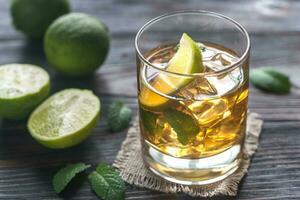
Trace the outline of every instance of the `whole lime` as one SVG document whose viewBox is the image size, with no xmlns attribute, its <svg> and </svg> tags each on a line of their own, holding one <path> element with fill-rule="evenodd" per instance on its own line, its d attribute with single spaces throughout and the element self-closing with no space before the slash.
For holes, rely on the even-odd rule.
<svg viewBox="0 0 300 200">
<path fill-rule="evenodd" d="M 15 28 L 25 33 L 28 37 L 37 39 L 42 38 L 46 30 L 51 23 L 58 17 L 69 12 L 70 10 L 68 0 L 12 0 L 10 9 L 13 22 Z"/>
<path fill-rule="evenodd" d="M 109 38 L 106 26 L 95 18 L 86 14 L 78 13 L 71 13 L 60 17 L 52 23 L 45 34 L 44 43 L 44 49 L 49 63 L 55 68 L 66 75 L 77 76 L 87 75 L 90 74 L 100 67 L 107 55 L 109 48 Z"/>
</svg>

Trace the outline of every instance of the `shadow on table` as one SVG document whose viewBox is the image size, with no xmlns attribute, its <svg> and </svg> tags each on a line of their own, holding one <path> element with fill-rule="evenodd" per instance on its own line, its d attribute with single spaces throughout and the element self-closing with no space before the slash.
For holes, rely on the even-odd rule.
<svg viewBox="0 0 300 200">
<path fill-rule="evenodd" d="M 51 81 L 52 91 L 57 92 L 55 91 L 61 90 L 67 88 L 79 88 L 90 89 L 97 88 L 98 85 L 97 82 L 102 79 L 100 74 L 95 73 L 91 75 L 80 77 L 72 77 L 63 75 L 53 68 L 48 63 L 44 53 L 43 44 L 43 40 L 24 40 L 24 44 L 18 53 L 18 56 L 15 62 L 18 63 L 31 64 L 39 66 L 45 69 L 49 73 L 51 77 Z M 105 81 L 101 81 L 101 87 L 105 87 Z"/>
<path fill-rule="evenodd" d="M 17 62 L 20 63 L 32 64 L 40 66 L 44 68 L 46 68 L 47 64 L 43 48 L 43 41 L 41 40 L 24 40 L 24 44 L 21 49 L 19 53 L 18 52 L 18 57 Z"/>
<path fill-rule="evenodd" d="M 79 145 L 68 149 L 60 150 L 54 150 L 45 148 L 32 139 L 26 128 L 26 121 L 22 121 L 16 122 L 17 121 L 0 120 L 0 150 L 1 174 L 7 173 L 5 179 L 2 179 L 7 182 L 7 186 L 9 190 L 14 187 L 14 182 L 19 180 L 18 176 L 20 176 L 27 182 L 28 178 L 30 177 L 31 182 L 18 189 L 21 194 L 22 191 L 33 190 L 38 192 L 41 191 L 53 191 L 53 194 L 49 193 L 50 196 L 55 196 L 55 192 L 52 188 L 52 176 L 62 167 L 69 163 L 81 162 L 90 163 L 98 162 L 102 159 L 100 150 L 91 137 Z M 70 198 L 75 195 L 84 182 L 83 180 L 87 178 L 87 174 L 83 173 L 75 179 L 75 181 L 60 195 L 65 198 Z M 12 173 L 8 170 L 13 170 L 16 176 L 10 177 L 8 173 Z"/>
</svg>

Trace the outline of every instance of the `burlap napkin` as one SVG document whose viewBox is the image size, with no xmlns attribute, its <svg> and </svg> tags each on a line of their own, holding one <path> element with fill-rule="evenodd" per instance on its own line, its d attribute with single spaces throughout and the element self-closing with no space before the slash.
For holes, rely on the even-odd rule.
<svg viewBox="0 0 300 200">
<path fill-rule="evenodd" d="M 129 130 L 126 138 L 123 143 L 114 163 L 114 166 L 120 170 L 120 175 L 124 181 L 130 184 L 163 192 L 170 193 L 175 193 L 182 192 L 192 196 L 209 197 L 217 195 L 224 195 L 235 196 L 237 193 L 239 183 L 246 173 L 249 166 L 251 157 L 255 152 L 258 146 L 258 141 L 263 122 L 256 113 L 249 113 L 247 121 L 247 130 L 243 152 L 244 154 L 241 166 L 237 171 L 225 179 L 221 181 L 209 185 L 193 186 L 181 185 L 167 181 L 159 177 L 146 168 L 142 159 L 139 129 L 137 119 Z"/>
</svg>

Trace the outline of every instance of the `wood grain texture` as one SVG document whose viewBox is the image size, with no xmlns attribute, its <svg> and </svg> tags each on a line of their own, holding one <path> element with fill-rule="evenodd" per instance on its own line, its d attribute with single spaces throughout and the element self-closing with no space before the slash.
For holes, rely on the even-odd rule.
<svg viewBox="0 0 300 200">
<path fill-rule="evenodd" d="M 71 0 L 73 10 L 94 15 L 105 22 L 109 27 L 111 34 L 111 48 L 109 56 L 104 66 L 93 76 L 82 79 L 70 79 L 61 76 L 49 67 L 44 57 L 41 43 L 28 42 L 25 37 L 11 26 L 11 20 L 9 14 L 9 0 L 0 0 L 0 64 L 16 62 L 37 64 L 42 66 L 50 72 L 53 84 L 52 92 L 71 87 L 88 88 L 93 90 L 101 98 L 102 106 L 102 118 L 90 138 L 79 146 L 67 150 L 55 151 L 44 148 L 35 142 L 29 135 L 26 129 L 26 122 L 13 122 L 0 120 L 0 199 L 97 199 L 91 190 L 87 181 L 80 181 L 85 175 L 81 177 L 61 196 L 56 195 L 51 186 L 51 179 L 56 170 L 65 164 L 77 161 L 82 161 L 94 164 L 101 162 L 112 163 L 125 136 L 125 132 L 112 134 L 107 130 L 105 122 L 107 110 L 110 103 L 118 99 L 122 100 L 136 112 L 137 107 L 136 94 L 135 67 L 135 56 L 133 42 L 135 34 L 140 26 L 150 19 L 165 12 L 180 9 L 205 9 L 223 13 L 239 21 L 250 32 L 252 45 L 251 67 L 272 66 L 290 75 L 294 86 L 291 94 L 282 96 L 267 94 L 251 87 L 249 109 L 261 114 L 265 121 L 258 151 L 255 156 L 248 174 L 243 180 L 237 197 L 217 197 L 212 200 L 235 199 L 251 200 L 274 199 L 300 199 L 300 69 L 300 11 L 300 1 L 276 1 L 280 3 L 273 6 L 272 1 L 205 0 L 201 1 L 195 0 L 144 0 Z M 173 195 L 152 191 L 127 185 L 126 200 L 189 200 L 193 198 L 181 194 Z"/>
</svg>

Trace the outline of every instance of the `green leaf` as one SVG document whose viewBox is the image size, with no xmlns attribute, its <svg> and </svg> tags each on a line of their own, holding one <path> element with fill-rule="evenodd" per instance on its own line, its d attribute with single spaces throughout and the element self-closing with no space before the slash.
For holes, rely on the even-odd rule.
<svg viewBox="0 0 300 200">
<path fill-rule="evenodd" d="M 291 83 L 288 76 L 274 69 L 270 68 L 261 68 L 251 71 L 250 76 L 250 80 L 254 86 L 260 89 L 270 92 L 281 94 L 289 93 L 291 89 Z"/>
<path fill-rule="evenodd" d="M 109 129 L 113 132 L 117 132 L 121 131 L 129 126 L 132 115 L 132 110 L 121 102 L 122 101 L 116 101 L 118 102 L 114 102 L 110 107 L 108 115 L 108 125 Z"/>
<path fill-rule="evenodd" d="M 109 165 L 105 164 L 99 164 L 95 172 L 94 170 L 89 176 L 89 180 L 93 190 L 94 190 L 98 197 L 99 197 L 105 200 L 120 200 L 124 199 L 125 185 L 123 181 L 120 177 L 118 171 L 117 173 L 116 169 Z"/>
<path fill-rule="evenodd" d="M 173 129 L 177 134 L 177 137 L 180 143 L 184 145 L 188 144 L 188 142 L 196 137 L 200 130 L 198 123 L 193 117 L 183 112 L 177 111 L 179 110 L 169 109 L 171 110 L 167 110 L 164 114 L 165 120 L 170 124 Z"/>
<path fill-rule="evenodd" d="M 163 134 L 164 124 L 165 121 L 161 121 L 164 119 L 160 118 L 159 121 L 161 122 L 158 122 L 159 115 L 155 113 L 151 112 L 148 111 L 141 108 L 140 109 L 140 117 L 141 123 L 148 133 L 153 134 L 151 135 L 156 135 L 157 137 L 162 135 Z"/>
<path fill-rule="evenodd" d="M 74 163 L 76 164 L 71 164 L 61 169 L 54 175 L 53 180 L 53 186 L 56 193 L 58 193 L 62 192 L 69 183 L 78 173 L 82 172 L 91 166 L 83 163 Z"/>
<path fill-rule="evenodd" d="M 140 118 L 142 122 L 142 123 L 146 130 L 150 133 L 154 133 L 156 128 L 157 128 L 157 123 L 156 123 L 158 116 L 158 115 L 140 108 Z"/>
</svg>

